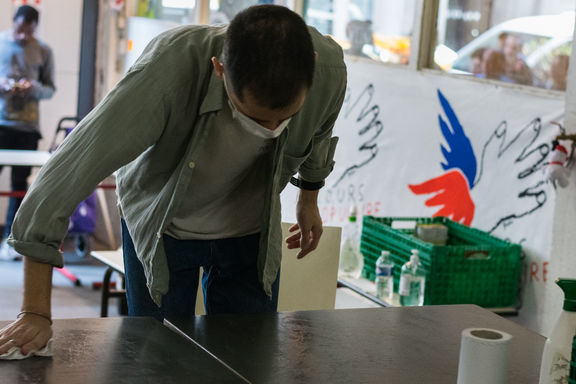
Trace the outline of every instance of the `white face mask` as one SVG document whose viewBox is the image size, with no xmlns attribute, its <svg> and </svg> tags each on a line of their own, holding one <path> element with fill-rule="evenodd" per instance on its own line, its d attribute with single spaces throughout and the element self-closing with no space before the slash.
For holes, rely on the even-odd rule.
<svg viewBox="0 0 576 384">
<path fill-rule="evenodd" d="M 276 129 L 272 130 L 261 125 L 249 117 L 237 110 L 232 102 L 228 97 L 228 102 L 231 110 L 233 119 L 237 121 L 240 125 L 250 133 L 265 139 L 274 138 L 278 137 L 288 125 L 291 119 L 292 118 L 284 119 Z"/>
</svg>

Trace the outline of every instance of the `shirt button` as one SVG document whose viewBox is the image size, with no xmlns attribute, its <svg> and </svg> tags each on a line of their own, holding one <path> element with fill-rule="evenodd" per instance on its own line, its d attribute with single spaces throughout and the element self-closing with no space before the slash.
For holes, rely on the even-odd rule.
<svg viewBox="0 0 576 384">
<path fill-rule="evenodd" d="M 188 167 L 189 165 L 190 170 L 191 169 L 195 168 L 195 162 L 189 162 Z"/>
<path fill-rule="evenodd" d="M 158 233 L 156 235 L 159 240 L 161 237 L 162 237 L 160 232 L 156 232 Z"/>
</svg>

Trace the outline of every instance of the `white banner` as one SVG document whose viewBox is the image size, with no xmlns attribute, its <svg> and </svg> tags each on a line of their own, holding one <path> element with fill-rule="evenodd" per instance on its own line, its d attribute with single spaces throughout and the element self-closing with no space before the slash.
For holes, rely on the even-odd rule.
<svg viewBox="0 0 576 384">
<path fill-rule="evenodd" d="M 348 62 L 349 87 L 345 102 L 334 131 L 340 140 L 335 157 L 336 165 L 320 194 L 319 203 L 325 225 L 341 225 L 346 221 L 350 205 L 357 204 L 361 215 L 415 217 L 444 216 L 510 241 L 521 244 L 526 255 L 525 290 L 528 294 L 522 312 L 533 314 L 539 283 L 545 282 L 551 237 L 555 189 L 544 181 L 543 170 L 553 139 L 559 132 L 557 124 L 563 120 L 564 101 L 554 97 L 544 98 L 493 85 L 459 80 L 448 76 L 438 76 L 361 62 Z M 283 221 L 294 221 L 295 188 L 288 186 L 283 194 Z"/>
</svg>

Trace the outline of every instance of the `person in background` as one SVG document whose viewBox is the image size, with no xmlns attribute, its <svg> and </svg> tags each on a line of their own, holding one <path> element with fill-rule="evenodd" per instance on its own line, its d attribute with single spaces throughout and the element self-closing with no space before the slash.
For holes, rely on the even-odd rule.
<svg viewBox="0 0 576 384">
<path fill-rule="evenodd" d="M 152 316 L 159 320 L 168 316 L 189 317 L 194 315 L 200 267 L 204 268 L 202 283 L 207 314 L 276 311 L 282 246 L 280 193 L 289 182 L 300 188 L 295 208 L 297 221 L 285 241 L 289 249 L 300 249 L 296 257 L 302 258 L 316 248 L 322 234 L 322 223 L 317 204 L 318 193 L 333 168 L 337 138 L 331 134 L 346 95 L 347 77 L 342 50 L 338 44 L 307 25 L 300 16 L 283 6 L 259 5 L 240 12 L 228 25 L 186 25 L 167 31 L 155 38 L 121 81 L 87 117 L 83 119 L 41 169 L 16 216 L 9 241 L 24 257 L 24 287 L 22 308 L 15 321 L 0 331 L 0 355 L 15 346 L 25 353 L 43 347 L 51 337 L 51 268 L 63 265 L 59 247 L 66 234 L 70 215 L 78 203 L 87 197 L 101 180 L 117 170 L 118 204 L 121 214 L 128 311 L 130 316 Z"/>
<path fill-rule="evenodd" d="M 506 43 L 506 39 L 508 38 L 509 34 L 508 32 L 503 32 L 498 35 L 498 50 L 503 51 Z"/>
<path fill-rule="evenodd" d="M 470 72 L 475 76 L 479 75 L 479 74 L 483 73 L 484 67 L 484 53 L 486 49 L 486 48 L 482 47 L 477 49 L 472 53 L 471 58 Z"/>
<path fill-rule="evenodd" d="M 522 44 L 518 36 L 512 34 L 508 34 L 505 39 L 502 51 L 504 54 L 506 61 L 506 76 L 511 79 L 515 83 L 525 85 L 533 85 L 533 73 L 522 57 Z"/>
<path fill-rule="evenodd" d="M 39 129 L 39 100 L 51 98 L 55 91 L 53 54 L 49 46 L 35 37 L 35 33 L 39 20 L 39 12 L 32 7 L 24 5 L 18 8 L 13 17 L 13 29 L 0 33 L 0 149 L 21 150 L 36 150 L 41 136 Z M 6 239 L 10 233 L 14 216 L 22 201 L 22 197 L 10 197 L 3 239 L 0 248 L 0 260 L 13 260 L 22 257 L 6 244 Z M 11 190 L 16 191 L 27 191 L 27 180 L 31 173 L 31 167 L 21 166 L 13 166 L 11 172 Z"/>
<path fill-rule="evenodd" d="M 478 74 L 477 77 L 482 78 L 489 79 L 498 80 L 506 82 L 512 82 L 512 80 L 506 76 L 506 62 L 504 54 L 501 51 L 493 49 L 485 49 L 483 57 L 483 68 L 482 73 Z"/>
<path fill-rule="evenodd" d="M 350 42 L 350 47 L 345 52 L 350 55 L 364 57 L 370 57 L 363 52 L 364 45 L 371 45 L 375 42 L 373 41 L 372 22 L 369 20 L 351 20 L 346 26 L 346 35 Z"/>
<path fill-rule="evenodd" d="M 565 54 L 560 54 L 555 56 L 552 60 L 549 73 L 550 77 L 550 81 L 547 88 L 554 90 L 565 91 L 567 86 L 567 78 L 569 66 L 569 56 Z"/>
</svg>

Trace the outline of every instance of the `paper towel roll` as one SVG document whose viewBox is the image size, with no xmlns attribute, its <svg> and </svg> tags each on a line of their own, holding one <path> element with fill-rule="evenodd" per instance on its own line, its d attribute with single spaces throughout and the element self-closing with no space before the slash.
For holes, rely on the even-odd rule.
<svg viewBox="0 0 576 384">
<path fill-rule="evenodd" d="M 508 345 L 513 336 L 504 332 L 492 329 L 480 328 L 469 328 L 462 331 L 461 346 L 460 350 L 458 376 L 457 384 L 508 384 Z"/>
</svg>

